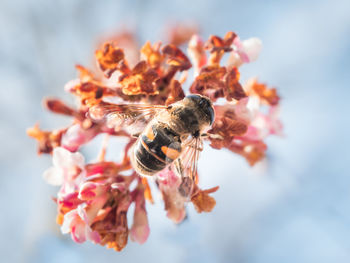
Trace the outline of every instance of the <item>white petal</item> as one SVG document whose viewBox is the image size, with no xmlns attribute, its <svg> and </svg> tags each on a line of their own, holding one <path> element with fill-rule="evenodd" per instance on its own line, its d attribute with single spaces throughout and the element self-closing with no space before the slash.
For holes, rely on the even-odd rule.
<svg viewBox="0 0 350 263">
<path fill-rule="evenodd" d="M 84 156 L 79 152 L 74 152 L 76 153 L 71 153 L 71 161 L 74 166 L 77 166 L 81 168 L 84 168 L 85 160 L 84 161 Z"/>
<path fill-rule="evenodd" d="M 248 39 L 243 41 L 242 44 L 244 52 L 248 55 L 250 62 L 257 60 L 262 48 L 262 41 L 258 38 L 250 38 Z"/>
<path fill-rule="evenodd" d="M 71 165 L 67 165 L 67 161 L 71 159 L 70 158 L 71 153 L 67 150 L 62 147 L 55 147 L 53 151 L 53 165 L 56 167 L 68 167 Z"/>
<path fill-rule="evenodd" d="M 72 153 L 68 150 L 62 147 L 56 147 L 53 151 L 53 163 L 55 167 L 69 168 L 77 166 L 81 168 L 85 167 L 84 166 L 84 156 L 80 153 L 78 152 Z"/>
<path fill-rule="evenodd" d="M 227 64 L 228 64 L 228 67 L 240 67 L 243 63 L 239 55 L 236 51 L 232 51 L 229 56 Z"/>
<path fill-rule="evenodd" d="M 55 185 L 61 185 L 63 182 L 63 171 L 60 169 L 56 167 L 52 167 L 48 169 L 43 173 L 43 177 L 48 184 Z"/>
<path fill-rule="evenodd" d="M 70 211 L 64 215 L 64 219 L 62 224 L 61 227 L 61 232 L 64 234 L 66 234 L 70 232 L 71 230 L 71 226 L 72 222 L 77 215 L 77 211 L 75 209 Z"/>
<path fill-rule="evenodd" d="M 67 92 L 71 92 L 74 88 L 76 86 L 80 84 L 81 83 L 80 79 L 75 79 L 71 80 L 67 83 L 65 84 L 64 89 Z"/>
</svg>

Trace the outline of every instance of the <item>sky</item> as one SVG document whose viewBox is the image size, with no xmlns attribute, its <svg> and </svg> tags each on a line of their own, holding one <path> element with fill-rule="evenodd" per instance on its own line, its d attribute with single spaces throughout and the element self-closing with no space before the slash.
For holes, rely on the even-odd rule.
<svg viewBox="0 0 350 263">
<path fill-rule="evenodd" d="M 348 169 L 350 160 L 348 132 L 350 127 L 349 119 L 350 19 L 350 1 L 323 1 L 125 1 L 59 0 L 55 1 L 35 0 L 2 0 L 0 4 L 0 100 L 1 119 L 0 132 L 2 179 L 0 186 L 0 206 L 2 210 L 0 221 L 0 250 L 1 262 L 116 262 L 237 262 L 242 263 L 273 262 L 350 262 L 350 175 Z M 235 31 L 241 38 L 258 37 L 263 41 L 263 49 L 258 61 L 241 67 L 242 80 L 255 76 L 260 80 L 278 88 L 281 95 L 281 113 L 285 136 L 268 139 L 268 160 L 252 168 L 240 157 L 227 151 L 218 152 L 206 146 L 199 161 L 202 188 L 219 185 L 220 189 L 215 195 L 217 205 L 211 214 L 197 214 L 190 204 L 188 208 L 189 219 L 177 226 L 167 220 L 160 197 L 154 206 L 148 206 L 151 233 L 147 242 L 142 246 L 131 242 L 121 253 L 88 243 L 81 245 L 74 243 L 69 236 L 63 236 L 55 222 L 56 207 L 51 198 L 58 189 L 45 183 L 41 175 L 51 164 L 50 156 L 36 156 L 36 143 L 25 135 L 25 129 L 38 121 L 45 130 L 67 125 L 70 119 L 51 115 L 42 108 L 42 97 L 55 96 L 72 103 L 72 98 L 63 92 L 64 83 L 76 77 L 75 64 L 91 65 L 93 53 L 99 38 L 129 27 L 138 33 L 140 42 L 161 39 L 166 24 L 174 21 L 197 22 L 204 40 L 211 34 L 223 36 L 229 30 Z M 88 159 L 96 149 L 98 142 L 82 150 Z M 119 154 L 117 141 L 115 151 L 109 154 Z"/>
</svg>

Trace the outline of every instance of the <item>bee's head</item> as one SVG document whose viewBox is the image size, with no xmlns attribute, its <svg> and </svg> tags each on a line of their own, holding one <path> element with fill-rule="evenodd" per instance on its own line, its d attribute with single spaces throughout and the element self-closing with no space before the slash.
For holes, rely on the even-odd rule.
<svg viewBox="0 0 350 263">
<path fill-rule="evenodd" d="M 194 103 L 198 110 L 202 111 L 207 118 L 208 121 L 210 125 L 214 122 L 215 115 L 214 110 L 212 103 L 209 98 L 206 97 L 201 95 L 196 94 L 192 94 L 187 96 L 186 97 L 186 98 Z"/>
</svg>

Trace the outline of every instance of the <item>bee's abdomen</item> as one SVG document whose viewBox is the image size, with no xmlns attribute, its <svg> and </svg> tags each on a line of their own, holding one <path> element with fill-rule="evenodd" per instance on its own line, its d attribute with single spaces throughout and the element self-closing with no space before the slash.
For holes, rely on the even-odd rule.
<svg viewBox="0 0 350 263">
<path fill-rule="evenodd" d="M 137 171 L 146 175 L 152 175 L 166 167 L 166 165 L 170 163 L 178 157 L 181 151 L 181 143 L 175 139 L 176 135 L 170 132 L 166 127 L 162 127 L 157 124 L 149 125 L 147 128 L 139 138 L 134 151 L 136 164 L 141 171 Z"/>
</svg>

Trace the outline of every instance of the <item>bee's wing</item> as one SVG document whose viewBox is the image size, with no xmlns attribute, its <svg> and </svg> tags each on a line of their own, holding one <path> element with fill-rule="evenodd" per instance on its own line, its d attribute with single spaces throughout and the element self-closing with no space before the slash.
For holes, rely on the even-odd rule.
<svg viewBox="0 0 350 263">
<path fill-rule="evenodd" d="M 102 102 L 94 106 L 89 109 L 89 117 L 95 121 L 105 121 L 107 126 L 111 128 L 118 129 L 122 128 L 127 129 L 130 133 L 135 134 L 139 133 L 145 128 L 148 123 L 158 112 L 167 108 L 167 106 L 159 105 L 135 104 L 115 104 L 106 102 Z"/>
<path fill-rule="evenodd" d="M 182 153 L 179 158 L 174 161 L 175 169 L 182 178 L 182 182 L 179 187 L 179 191 L 182 195 L 186 197 L 190 197 L 195 183 L 197 183 L 198 179 L 198 174 L 197 172 L 199 155 L 203 148 L 203 142 L 200 136 L 195 138 L 191 138 L 183 144 L 184 149 Z"/>
</svg>

